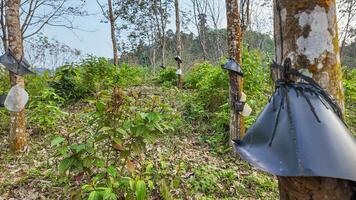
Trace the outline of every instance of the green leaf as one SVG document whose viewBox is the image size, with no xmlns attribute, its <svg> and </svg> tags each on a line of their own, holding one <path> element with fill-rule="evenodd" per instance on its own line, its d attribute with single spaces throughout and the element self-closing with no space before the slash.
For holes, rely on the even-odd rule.
<svg viewBox="0 0 356 200">
<path fill-rule="evenodd" d="M 101 196 L 99 192 L 98 191 L 95 191 L 91 192 L 88 198 L 88 200 L 101 200 Z"/>
<path fill-rule="evenodd" d="M 61 155 L 66 156 L 67 156 L 68 152 L 68 150 L 67 146 L 61 146 L 58 150 Z"/>
<path fill-rule="evenodd" d="M 100 132 L 104 132 L 104 133 L 109 131 L 113 129 L 110 127 L 103 127 L 98 131 Z"/>
<path fill-rule="evenodd" d="M 99 112 L 104 112 L 105 110 L 105 106 L 106 106 L 104 102 L 100 101 L 96 102 L 96 107 Z"/>
<path fill-rule="evenodd" d="M 118 128 L 117 131 L 121 134 L 125 136 L 127 135 L 127 134 L 126 130 L 122 129 L 123 128 Z"/>
<path fill-rule="evenodd" d="M 87 168 L 90 168 L 92 165 L 94 161 L 92 157 L 88 156 L 89 157 L 85 157 L 83 160 L 83 166 Z"/>
<path fill-rule="evenodd" d="M 117 198 L 116 194 L 111 192 L 112 191 L 107 191 L 109 192 L 105 192 L 103 196 L 103 200 L 116 200 Z"/>
<path fill-rule="evenodd" d="M 159 120 L 160 117 L 159 117 L 158 113 L 152 112 L 150 112 L 147 116 L 148 120 L 150 121 L 154 121 Z"/>
<path fill-rule="evenodd" d="M 61 137 L 62 136 L 58 136 L 54 138 L 51 142 L 51 146 L 56 146 L 63 142 L 64 140 L 65 142 L 65 138 Z"/>
<path fill-rule="evenodd" d="M 76 153 L 80 153 L 79 152 L 86 149 L 86 145 L 84 144 L 73 144 L 71 147 L 72 149 L 76 151 Z"/>
<path fill-rule="evenodd" d="M 154 188 L 154 182 L 152 180 L 148 180 L 148 186 L 150 190 L 153 190 Z"/>
<path fill-rule="evenodd" d="M 87 184 L 82 186 L 82 190 L 86 191 L 87 192 L 94 190 L 94 187 L 90 185 Z"/>
<path fill-rule="evenodd" d="M 105 161 L 102 159 L 97 158 L 95 161 L 95 166 L 98 167 L 104 167 L 105 165 Z"/>
<path fill-rule="evenodd" d="M 123 143 L 121 139 L 122 138 L 114 137 L 113 139 L 116 144 L 122 144 Z"/>
<path fill-rule="evenodd" d="M 60 162 L 59 167 L 59 172 L 62 174 L 66 172 L 72 165 L 74 161 L 74 158 L 70 157 L 69 157 L 67 158 L 66 158 Z"/>
<path fill-rule="evenodd" d="M 149 115 L 146 113 L 139 113 L 139 114 L 142 119 L 147 119 L 145 118 Z"/>
<path fill-rule="evenodd" d="M 145 200 L 146 198 L 146 185 L 144 181 L 142 180 L 138 180 L 136 183 L 136 199 L 139 200 Z"/>
<path fill-rule="evenodd" d="M 111 166 L 110 165 L 107 169 L 107 171 L 112 177 L 116 177 L 117 173 L 117 171 L 115 167 Z"/>
</svg>

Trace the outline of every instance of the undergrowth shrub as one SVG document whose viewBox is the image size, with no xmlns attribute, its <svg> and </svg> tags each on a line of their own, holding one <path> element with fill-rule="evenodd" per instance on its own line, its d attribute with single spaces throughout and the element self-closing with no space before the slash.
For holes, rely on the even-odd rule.
<svg viewBox="0 0 356 200">
<path fill-rule="evenodd" d="M 31 128 L 35 130 L 35 132 L 40 133 L 49 133 L 58 130 L 58 127 L 57 127 L 59 120 L 63 119 L 68 114 L 62 111 L 60 107 L 63 103 L 64 99 L 56 94 L 52 88 L 47 88 L 39 91 L 37 95 L 32 96 L 32 99 L 29 104 L 28 108 L 28 121 Z"/>
<path fill-rule="evenodd" d="M 354 69 L 344 69 L 344 79 L 345 99 L 345 105 L 346 109 L 345 114 L 346 121 L 350 129 L 353 134 L 356 134 L 356 84 L 356 70 Z"/>
<path fill-rule="evenodd" d="M 228 96 L 228 77 L 227 73 L 222 68 L 217 66 L 213 66 L 207 63 L 203 63 L 194 67 L 192 71 L 187 74 L 185 79 L 185 83 L 188 88 L 193 89 L 192 96 L 188 102 L 187 107 L 187 111 L 192 111 L 188 114 L 191 116 L 198 116 L 202 114 L 202 112 L 213 113 L 219 110 L 222 105 L 227 102 Z"/>
<path fill-rule="evenodd" d="M 85 88 L 86 92 L 87 90 L 89 94 L 95 94 L 95 93 L 109 88 L 113 85 L 118 74 L 119 68 L 114 65 L 106 58 L 99 58 L 91 56 L 84 60 L 77 66 L 79 74 L 81 86 Z"/>
<path fill-rule="evenodd" d="M 214 132 L 214 135 L 201 137 L 206 142 L 207 142 L 219 152 L 224 153 L 227 149 L 220 146 L 227 143 L 228 136 L 226 137 L 229 127 L 230 112 L 229 99 L 229 82 L 228 73 L 219 66 L 214 66 L 208 63 L 203 63 L 194 67 L 185 77 L 185 86 L 191 90 L 190 95 L 192 96 L 186 100 L 186 105 L 185 116 L 189 116 L 187 119 L 197 124 L 197 121 L 207 121 L 211 126 L 207 132 Z M 263 66 L 263 55 L 257 51 L 248 52 L 246 49 L 243 54 L 243 61 L 242 68 L 244 72 L 244 92 L 247 96 L 247 102 L 253 110 L 251 116 L 245 118 L 247 127 L 249 127 L 254 121 L 261 110 L 263 109 L 267 102 L 272 88 L 269 78 L 269 69 L 265 66 Z"/>
<path fill-rule="evenodd" d="M 52 146 L 55 146 L 58 151 L 59 167 L 60 176 L 67 174 L 69 178 L 74 177 L 74 181 L 81 185 L 84 196 L 90 199 L 132 199 L 136 197 L 138 199 L 144 199 L 149 191 L 153 189 L 144 178 L 144 174 L 140 174 L 138 169 L 143 161 L 140 157 L 148 142 L 153 141 L 158 137 L 173 131 L 174 124 L 172 118 L 172 109 L 157 96 L 151 96 L 143 97 L 134 91 L 124 91 L 115 87 L 112 92 L 106 90 L 101 92 L 97 99 L 91 102 L 96 108 L 87 115 L 89 121 L 88 125 L 67 135 L 59 135 L 52 140 Z M 81 196 L 81 192 L 76 195 Z"/>
<path fill-rule="evenodd" d="M 73 67 L 73 66 L 69 65 L 65 65 L 57 69 L 54 76 L 54 81 L 50 82 L 50 86 L 55 89 L 55 93 L 62 97 L 66 102 L 70 102 L 78 100 L 81 98 L 83 98 L 88 95 L 88 91 L 85 87 L 80 84 L 80 80 L 79 69 Z"/>
<path fill-rule="evenodd" d="M 67 102 L 71 102 L 91 96 L 103 90 L 106 90 L 114 86 L 128 87 L 142 84 L 146 80 L 147 72 L 145 68 L 137 66 L 132 66 L 124 63 L 122 66 L 118 67 L 114 65 L 107 59 L 90 56 L 74 66 L 70 65 L 63 66 L 57 69 L 54 78 L 54 80 L 51 84 L 57 94 L 64 98 Z"/>
<path fill-rule="evenodd" d="M 51 76 L 49 72 L 50 71 L 44 71 L 44 73 L 43 74 L 29 75 L 25 76 L 25 89 L 29 94 L 30 98 L 30 102 L 36 100 L 32 97 L 39 96 L 42 91 L 49 88 L 50 87 L 49 84 L 51 81 Z"/>
<path fill-rule="evenodd" d="M 177 85 L 177 73 L 176 75 L 177 68 L 175 67 L 168 67 L 165 69 L 160 70 L 160 71 L 156 79 L 156 82 L 164 86 L 170 87 L 169 86 Z"/>
<path fill-rule="evenodd" d="M 139 66 L 135 66 L 124 63 L 120 66 L 115 82 L 117 86 L 124 87 L 135 86 L 140 85 L 147 82 L 149 77 L 148 71 L 147 68 L 144 68 Z"/>
<path fill-rule="evenodd" d="M 8 74 L 4 69 L 3 71 L 1 67 L 0 70 L 0 95 L 4 93 L 8 93 L 9 89 L 10 91 L 10 86 Z M 4 130 L 8 127 L 9 121 L 9 115 L 8 111 L 4 108 L 1 108 L 0 106 L 0 131 L 3 130 Z"/>
</svg>

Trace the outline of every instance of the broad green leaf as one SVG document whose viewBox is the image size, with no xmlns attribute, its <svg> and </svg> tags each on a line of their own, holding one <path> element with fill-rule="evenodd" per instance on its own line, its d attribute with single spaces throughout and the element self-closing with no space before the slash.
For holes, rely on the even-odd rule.
<svg viewBox="0 0 356 200">
<path fill-rule="evenodd" d="M 101 132 L 107 132 L 113 129 L 110 127 L 103 127 L 98 131 Z"/>
<path fill-rule="evenodd" d="M 145 118 L 149 115 L 146 113 L 139 113 L 139 114 L 142 119 L 147 119 Z"/>
<path fill-rule="evenodd" d="M 105 106 L 106 106 L 104 102 L 98 101 L 96 103 L 96 107 L 99 112 L 104 112 L 105 110 Z"/>
<path fill-rule="evenodd" d="M 54 138 L 51 142 L 51 146 L 56 146 L 63 142 L 64 140 L 65 142 L 65 138 L 61 137 L 62 136 L 58 136 Z"/>
<path fill-rule="evenodd" d="M 103 200 L 116 200 L 117 199 L 117 195 L 110 190 L 107 191 L 106 190 L 103 196 Z"/>
<path fill-rule="evenodd" d="M 73 144 L 72 146 L 71 144 L 71 149 L 75 150 L 77 154 L 78 153 L 81 151 L 86 149 L 86 145 L 84 144 Z"/>
<path fill-rule="evenodd" d="M 89 200 L 101 200 L 101 196 L 99 192 L 97 191 L 92 191 L 89 196 L 88 199 Z"/>
<path fill-rule="evenodd" d="M 70 157 L 64 159 L 60 162 L 59 167 L 59 172 L 62 174 L 66 172 L 72 165 L 74 161 L 74 158 Z"/>
<path fill-rule="evenodd" d="M 104 167 L 105 165 L 105 161 L 102 159 L 97 158 L 95 161 L 95 166 L 98 167 Z"/>
<path fill-rule="evenodd" d="M 127 134 L 126 130 L 122 129 L 123 128 L 118 128 L 117 131 L 121 134 L 125 136 L 127 135 Z"/>
<path fill-rule="evenodd" d="M 83 166 L 87 168 L 90 168 L 93 164 L 94 161 L 93 158 L 88 156 L 89 157 L 85 157 L 83 160 Z"/>
<path fill-rule="evenodd" d="M 142 180 L 138 180 L 136 183 L 136 199 L 139 200 L 145 200 L 146 198 L 146 185 L 144 181 Z"/>
<path fill-rule="evenodd" d="M 122 142 L 121 138 L 115 137 L 113 139 L 116 144 L 122 144 Z"/>
<path fill-rule="evenodd" d="M 110 165 L 107 169 L 107 171 L 112 177 L 116 177 L 117 173 L 117 171 L 115 167 L 111 166 Z"/>
<path fill-rule="evenodd" d="M 155 121 L 160 119 L 159 115 L 157 113 L 151 112 L 147 115 L 148 120 L 151 121 Z"/>
</svg>

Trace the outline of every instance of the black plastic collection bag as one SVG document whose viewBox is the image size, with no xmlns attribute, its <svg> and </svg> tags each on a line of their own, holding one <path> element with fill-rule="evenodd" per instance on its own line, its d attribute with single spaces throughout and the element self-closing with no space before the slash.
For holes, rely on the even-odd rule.
<svg viewBox="0 0 356 200">
<path fill-rule="evenodd" d="M 276 90 L 269 102 L 242 140 L 235 142 L 235 149 L 240 155 L 245 160 L 255 167 L 259 169 L 278 176 L 311 176 L 330 177 L 356 181 L 356 141 L 344 123 L 339 109 L 330 96 L 317 85 L 308 83 L 293 83 L 286 81 L 279 81 L 276 85 Z"/>
<path fill-rule="evenodd" d="M 7 96 L 7 94 L 0 94 L 0 107 L 4 107 L 4 103 Z"/>
<path fill-rule="evenodd" d="M 27 59 L 22 59 L 21 61 L 17 61 L 14 56 L 10 50 L 9 49 L 6 53 L 0 56 L 0 63 L 4 65 L 8 70 L 18 75 L 33 74 L 33 72 L 28 68 L 30 68 L 30 64 L 25 60 Z"/>
</svg>

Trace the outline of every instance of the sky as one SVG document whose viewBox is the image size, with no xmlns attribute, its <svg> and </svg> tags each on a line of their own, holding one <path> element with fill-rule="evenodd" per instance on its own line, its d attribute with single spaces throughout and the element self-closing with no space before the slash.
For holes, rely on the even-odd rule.
<svg viewBox="0 0 356 200">
<path fill-rule="evenodd" d="M 85 9 L 90 13 L 94 13 L 89 16 L 83 17 L 77 17 L 73 23 L 86 31 L 78 30 L 71 31 L 64 28 L 47 26 L 43 28 L 43 33 L 50 38 L 53 38 L 72 47 L 81 50 L 83 54 L 93 54 L 98 56 L 111 57 L 112 48 L 111 43 L 110 29 L 109 24 L 101 23 L 100 22 L 103 18 L 100 13 L 99 8 L 95 0 L 88 0 Z"/>
<path fill-rule="evenodd" d="M 74 24 L 78 25 L 80 29 L 84 29 L 86 31 L 79 30 L 71 31 L 67 29 L 58 27 L 53 27 L 47 26 L 43 28 L 43 33 L 50 38 L 53 38 L 74 48 L 81 50 L 83 54 L 92 54 L 98 56 L 108 57 L 112 57 L 112 48 L 110 30 L 110 25 L 107 23 L 102 23 L 100 22 L 103 18 L 100 10 L 95 0 L 88 0 L 85 9 L 92 15 L 84 17 L 79 17 L 75 19 Z M 181 9 L 186 10 L 191 7 L 190 0 L 181 0 Z M 172 23 L 167 27 L 174 30 L 174 26 Z M 224 18 L 225 13 L 221 14 Z"/>
</svg>

